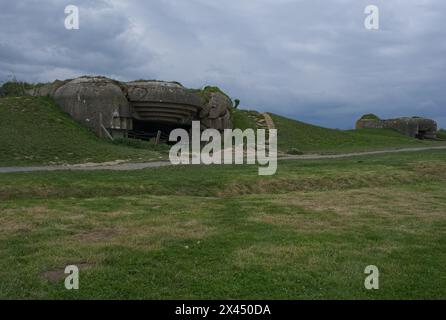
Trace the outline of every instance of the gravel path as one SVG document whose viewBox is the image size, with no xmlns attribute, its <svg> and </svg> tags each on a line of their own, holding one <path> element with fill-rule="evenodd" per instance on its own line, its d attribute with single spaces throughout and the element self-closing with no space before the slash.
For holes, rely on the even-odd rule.
<svg viewBox="0 0 446 320">
<path fill-rule="evenodd" d="M 105 165 L 104 164 L 88 165 L 60 165 L 42 166 L 20 167 L 0 167 L 0 173 L 25 172 L 48 171 L 84 171 L 107 170 L 122 171 L 135 170 L 139 170 L 149 168 L 154 168 L 171 165 L 169 161 L 156 161 L 158 162 L 135 163 L 125 163 Z"/>
<path fill-rule="evenodd" d="M 46 166 L 13 167 L 0 167 L 0 173 L 26 172 L 47 171 L 84 171 L 107 170 L 120 171 L 139 170 L 149 168 L 156 168 L 171 165 L 169 161 L 158 161 L 156 162 L 134 163 L 117 163 L 95 164 L 60 165 Z M 304 155 L 279 157 L 278 160 L 309 160 L 332 159 L 346 158 L 349 157 L 370 155 L 385 154 L 407 152 L 415 152 L 433 150 L 446 150 L 446 146 L 438 146 L 436 147 L 425 147 L 411 148 L 393 149 L 377 151 L 362 152 L 327 155 Z"/>
<path fill-rule="evenodd" d="M 410 152 L 414 152 L 434 150 L 445 150 L 446 146 L 439 146 L 435 147 L 423 147 L 411 148 L 391 149 L 376 151 L 359 152 L 351 153 L 338 154 L 328 155 L 308 155 L 288 156 L 279 158 L 279 160 L 307 160 L 330 159 L 334 159 L 351 157 L 358 156 L 370 155 L 385 154 L 395 153 Z"/>
</svg>

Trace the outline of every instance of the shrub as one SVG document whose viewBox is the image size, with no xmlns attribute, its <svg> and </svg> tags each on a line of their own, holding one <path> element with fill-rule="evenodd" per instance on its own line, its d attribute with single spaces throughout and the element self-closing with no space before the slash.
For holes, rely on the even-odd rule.
<svg viewBox="0 0 446 320">
<path fill-rule="evenodd" d="M 374 114 L 367 114 L 363 115 L 360 119 L 361 120 L 382 120 L 379 117 Z"/>
<path fill-rule="evenodd" d="M 297 148 L 293 148 L 295 147 L 288 149 L 287 154 L 294 155 L 300 155 L 305 154 L 302 151 Z"/>
<path fill-rule="evenodd" d="M 23 96 L 25 93 L 25 83 L 21 82 L 11 81 L 3 84 L 2 89 L 3 95 L 6 96 Z"/>
<path fill-rule="evenodd" d="M 5 82 L 1 87 L 0 90 L 0 95 L 3 96 L 10 96 L 12 97 L 23 96 L 26 94 L 26 90 L 32 89 L 40 86 L 43 85 L 39 83 L 37 84 L 32 84 L 30 83 L 17 81 L 14 80 L 12 81 Z"/>
</svg>

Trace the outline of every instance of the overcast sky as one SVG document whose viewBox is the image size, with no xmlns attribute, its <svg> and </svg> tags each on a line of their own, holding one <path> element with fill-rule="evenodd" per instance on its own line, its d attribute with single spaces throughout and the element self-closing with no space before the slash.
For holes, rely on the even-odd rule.
<svg viewBox="0 0 446 320">
<path fill-rule="evenodd" d="M 383 117 L 420 115 L 433 118 L 446 128 L 446 0 L 190 0 L 72 0 L 68 1 L 52 0 L 0 0 L 0 80 L 6 80 L 12 73 L 20 80 L 32 82 L 70 78 L 86 74 L 108 76 L 121 80 L 144 79 L 175 80 L 186 86 L 199 88 L 207 84 L 219 86 L 232 97 L 241 99 L 242 107 L 273 112 L 311 123 L 337 128 L 352 128 L 356 119 L 362 114 L 371 112 Z M 380 7 L 380 30 L 372 31 L 364 27 L 364 9 L 369 3 Z M 80 30 L 65 30 L 65 8 L 69 3 L 80 8 Z"/>
</svg>

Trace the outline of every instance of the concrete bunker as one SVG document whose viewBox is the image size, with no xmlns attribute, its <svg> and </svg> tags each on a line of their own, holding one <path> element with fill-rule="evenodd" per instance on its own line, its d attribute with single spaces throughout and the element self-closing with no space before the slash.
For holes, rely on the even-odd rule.
<svg viewBox="0 0 446 320">
<path fill-rule="evenodd" d="M 172 82 L 149 80 L 142 80 L 127 82 L 121 82 L 103 77 L 90 77 L 84 76 L 73 80 L 55 81 L 29 93 L 33 95 L 45 95 L 52 96 L 61 109 L 69 114 L 76 120 L 91 128 L 99 137 L 126 138 L 134 138 L 148 140 L 157 136 L 163 140 L 167 140 L 169 133 L 176 128 L 190 129 L 193 121 L 200 121 L 203 129 L 210 128 L 221 130 L 232 128 L 231 110 L 233 101 L 216 87 L 207 87 L 203 90 L 189 89 L 176 82 Z"/>
<path fill-rule="evenodd" d="M 199 114 L 206 102 L 199 95 L 177 83 L 173 82 L 151 81 L 135 81 L 127 83 L 127 96 L 132 114 L 133 124 L 133 128 L 129 133 L 129 137 L 147 140 L 157 135 L 159 130 L 162 133 L 161 138 L 166 141 L 170 132 L 176 128 L 191 129 L 192 121 L 199 120 Z"/>
<path fill-rule="evenodd" d="M 393 119 L 389 119 L 383 120 L 372 114 L 368 114 L 361 117 L 356 123 L 356 129 L 370 128 L 375 129 L 383 128 L 395 130 L 403 134 L 414 138 L 423 139 L 437 139 L 437 124 L 434 120 L 426 118 L 418 117 L 404 117 Z"/>
</svg>

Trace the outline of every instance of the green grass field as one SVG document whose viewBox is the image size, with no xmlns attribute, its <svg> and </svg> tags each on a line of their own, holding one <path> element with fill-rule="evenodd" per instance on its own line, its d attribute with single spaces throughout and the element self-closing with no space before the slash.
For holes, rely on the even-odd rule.
<svg viewBox="0 0 446 320">
<path fill-rule="evenodd" d="M 122 172 L 107 171 L 45 172 L 0 174 L 0 299 L 91 299 L 95 298 L 116 299 L 363 299 L 446 299 L 446 150 L 355 157 L 333 160 L 280 161 L 276 176 L 258 176 L 257 166 L 181 166 Z M 146 161 L 165 158 L 167 149 L 146 143 L 114 143 L 96 138 L 93 133 L 63 114 L 52 100 L 45 98 L 0 98 L 0 166 L 96 162 L 119 160 Z M 336 153 L 440 145 L 445 143 L 414 140 L 389 130 L 343 131 L 323 128 L 272 115 L 278 130 L 279 149 L 284 153 L 293 148 L 308 153 Z M 64 288 L 64 267 L 73 264 L 80 267 L 80 291 L 69 291 Z M 369 291 L 364 288 L 364 268 L 369 265 L 377 265 L 381 273 L 379 291 Z M 233 110 L 235 128 L 256 128 L 256 111 Z"/>
<path fill-rule="evenodd" d="M 446 151 L 431 151 L 331 160 L 307 161 L 280 161 L 276 176 L 258 177 L 256 166 L 179 166 L 128 172 L 57 172 L 0 174 L 0 298 L 79 299 L 103 298 L 198 299 L 319 299 L 323 298 L 372 299 L 446 299 Z M 64 266 L 74 263 L 80 267 L 80 290 L 70 292 L 64 288 Z M 377 265 L 380 271 L 380 289 L 372 292 L 364 289 L 364 268 L 369 265 Z"/>
<path fill-rule="evenodd" d="M 156 151 L 155 146 L 151 146 L 147 142 L 147 148 L 144 149 L 112 144 L 111 142 L 97 138 L 91 131 L 74 121 L 60 110 L 51 99 L 38 97 L 16 97 L 0 98 L 0 166 L 14 166 L 34 164 L 53 164 L 99 162 L 118 160 L 144 161 L 157 160 L 166 155 L 166 151 Z"/>
</svg>

